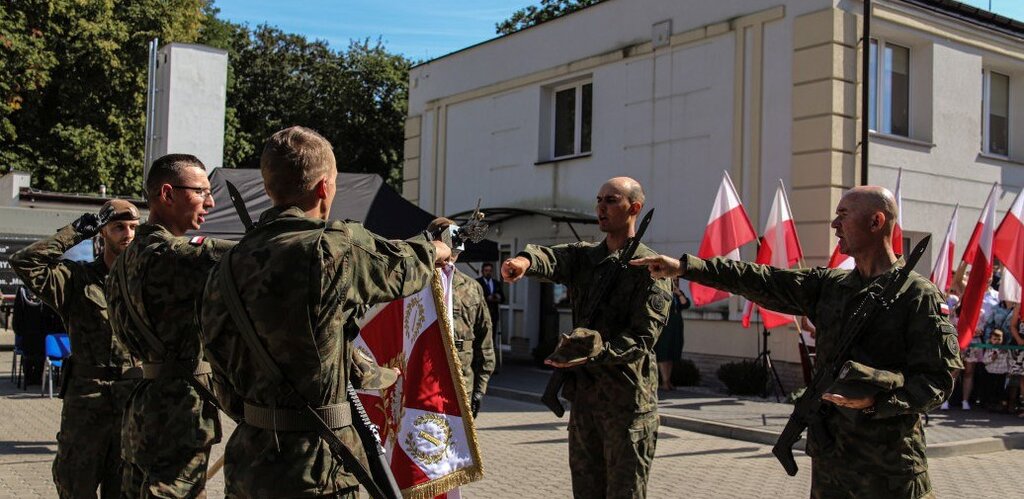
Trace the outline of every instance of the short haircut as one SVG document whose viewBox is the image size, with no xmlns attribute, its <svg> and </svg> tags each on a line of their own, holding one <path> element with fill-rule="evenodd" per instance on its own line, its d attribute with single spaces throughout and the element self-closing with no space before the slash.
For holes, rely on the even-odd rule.
<svg viewBox="0 0 1024 499">
<path fill-rule="evenodd" d="M 298 201 L 310 193 L 320 179 L 336 168 L 336 161 L 330 142 L 312 129 L 299 126 L 293 126 L 274 133 L 267 141 L 260 159 L 260 167 L 266 190 L 271 199 L 278 204 Z"/>
<path fill-rule="evenodd" d="M 427 231 L 431 233 L 431 234 L 435 234 L 448 227 L 452 225 L 456 225 L 454 221 L 450 219 L 443 217 L 438 217 L 433 220 L 428 224 Z"/>
<path fill-rule="evenodd" d="M 630 203 L 638 202 L 641 204 L 645 204 L 645 195 L 642 187 L 640 183 L 635 181 L 633 181 L 626 184 L 627 191 L 626 194 L 627 198 Z"/>
<path fill-rule="evenodd" d="M 868 186 L 849 191 L 848 194 L 853 195 L 858 202 L 857 204 L 861 209 L 863 215 L 869 217 L 876 212 L 882 212 L 886 219 L 885 228 L 891 231 L 895 224 L 898 217 L 898 206 L 892 193 L 886 189 L 875 186 Z"/>
<path fill-rule="evenodd" d="M 488 262 L 482 264 L 481 269 L 486 268 L 492 268 L 492 270 L 494 266 L 492 263 Z"/>
<path fill-rule="evenodd" d="M 180 182 L 187 168 L 199 168 L 205 171 L 205 166 L 196 156 L 189 154 L 167 154 L 155 160 L 150 167 L 145 182 L 146 198 L 151 201 L 159 196 L 159 192 L 162 185 L 167 184 L 175 185 Z"/>
</svg>

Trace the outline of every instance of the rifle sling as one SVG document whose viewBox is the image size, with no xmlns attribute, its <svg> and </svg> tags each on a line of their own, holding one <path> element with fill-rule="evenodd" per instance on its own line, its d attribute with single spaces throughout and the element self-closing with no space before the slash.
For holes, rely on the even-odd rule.
<svg viewBox="0 0 1024 499">
<path fill-rule="evenodd" d="M 274 384 L 287 387 L 306 405 L 301 409 L 307 417 L 305 421 L 312 425 L 310 431 L 316 431 L 328 446 L 345 465 L 346 469 L 354 474 L 358 481 L 362 483 L 373 497 L 385 497 L 373 479 L 369 471 L 359 460 L 351 448 L 333 431 L 331 427 L 309 402 L 285 377 L 281 370 L 259 338 L 251 319 L 245 310 L 233 278 L 233 273 L 231 261 L 232 250 L 228 250 L 221 259 L 222 267 L 219 277 L 219 286 L 228 310 L 242 337 L 257 361 Z"/>
</svg>

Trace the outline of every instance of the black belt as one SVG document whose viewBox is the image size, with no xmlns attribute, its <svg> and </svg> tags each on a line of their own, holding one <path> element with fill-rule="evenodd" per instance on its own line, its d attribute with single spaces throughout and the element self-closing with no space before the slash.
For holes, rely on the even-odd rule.
<svg viewBox="0 0 1024 499">
<path fill-rule="evenodd" d="M 212 373 L 209 363 L 204 361 L 199 363 L 194 369 L 189 369 L 186 364 L 192 364 L 188 361 L 179 361 L 177 362 L 143 363 L 142 368 L 142 375 L 143 379 L 173 378 L 184 378 Z"/>
<path fill-rule="evenodd" d="M 78 378 L 95 379 L 105 381 L 116 381 L 124 379 L 137 379 L 142 377 L 142 368 L 138 367 L 133 367 L 125 369 L 118 367 L 114 367 L 87 365 L 79 364 L 75 363 L 72 368 L 72 376 Z"/>
<path fill-rule="evenodd" d="M 276 409 L 255 405 L 245 400 L 244 405 L 244 422 L 248 425 L 263 429 L 288 432 L 293 431 L 318 431 L 319 425 L 304 409 L 280 408 Z M 352 425 L 351 411 L 348 402 L 320 407 L 314 409 L 317 414 L 332 430 Z"/>
</svg>

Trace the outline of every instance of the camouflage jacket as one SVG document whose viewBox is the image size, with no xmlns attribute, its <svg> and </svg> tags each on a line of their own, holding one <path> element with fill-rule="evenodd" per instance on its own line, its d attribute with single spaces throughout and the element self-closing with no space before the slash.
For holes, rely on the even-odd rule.
<svg viewBox="0 0 1024 499">
<path fill-rule="evenodd" d="M 482 288 L 477 282 L 461 272 L 456 270 L 453 283 L 453 300 L 454 332 L 457 348 L 460 341 L 459 357 L 462 365 L 463 383 L 469 396 L 478 393 L 482 395 L 486 392 L 488 380 L 495 367 L 495 357 L 492 333 L 492 323 Z"/>
<path fill-rule="evenodd" d="M 195 308 L 211 268 L 234 243 L 203 237 L 176 237 L 160 225 L 146 223 L 138 227 L 135 240 L 115 262 L 105 282 L 112 328 L 133 355 L 144 362 L 178 361 L 193 367 L 203 355 Z M 220 440 L 221 430 L 216 408 L 201 398 L 186 378 L 166 378 L 141 381 L 126 410 L 122 439 L 125 444 L 122 452 L 127 461 L 144 468 L 160 463 L 175 462 Z M 166 350 L 166 358 L 159 358 L 133 323 L 127 307 L 132 307 L 149 325 Z M 119 272 L 123 272 L 128 290 L 122 290 Z"/>
<path fill-rule="evenodd" d="M 834 449 L 823 449 L 821 438 L 813 433 L 808 435 L 808 454 L 816 458 L 841 460 L 850 469 L 875 474 L 910 474 L 926 471 L 925 442 L 920 415 L 938 406 L 950 393 L 954 384 L 949 371 L 962 367 L 955 330 L 941 311 L 942 297 L 932 284 L 913 271 L 892 308 L 875 316 L 847 359 L 875 368 L 903 374 L 905 385 L 876 397 L 875 415 L 854 420 L 831 410 L 825 420 L 825 428 L 835 439 Z M 822 268 L 789 270 L 719 258 L 706 260 L 686 255 L 683 278 L 739 294 L 772 310 L 790 314 L 807 316 L 816 328 L 817 358 L 824 362 L 832 356 L 854 309 L 868 292 L 880 292 L 882 285 L 905 263 L 900 258 L 886 274 L 866 281 L 855 271 Z"/>
<path fill-rule="evenodd" d="M 526 274 L 566 285 L 572 299 L 573 325 L 599 331 L 604 344 L 603 350 L 578 369 L 565 386 L 562 394 L 573 403 L 573 409 L 629 411 L 640 413 L 654 410 L 657 405 L 658 374 L 653 348 L 666 322 L 671 302 L 670 283 L 665 279 L 653 280 L 645 269 L 631 267 L 619 274 L 615 289 L 598 305 L 596 317 L 589 324 L 583 323 L 588 302 L 598 298 L 591 295 L 597 282 L 608 277 L 618 261 L 619 250 L 610 254 L 604 241 L 598 244 L 578 243 L 548 247 L 529 245 L 518 255 L 528 258 L 532 264 Z M 636 258 L 656 254 L 642 243 L 636 251 Z"/>
<path fill-rule="evenodd" d="M 123 343 L 113 334 L 108 320 L 107 303 L 104 293 L 103 284 L 107 269 L 102 257 L 93 262 L 84 263 L 61 259 L 63 254 L 84 239 L 69 225 L 60 229 L 55 235 L 41 240 L 23 249 L 11 256 L 10 264 L 25 285 L 58 313 L 63 321 L 69 335 L 75 362 L 84 365 L 125 369 L 135 365 L 135 361 Z"/>
<path fill-rule="evenodd" d="M 271 208 L 262 214 L 256 229 L 247 234 L 228 255 L 239 296 L 268 352 L 300 396 L 276 382 L 261 369 L 230 314 L 219 286 L 223 265 L 216 266 L 207 285 L 201 315 L 208 359 L 216 373 L 224 373 L 227 386 L 222 401 L 237 409 L 243 400 L 263 407 L 300 408 L 307 401 L 316 407 L 347 401 L 345 390 L 351 370 L 355 329 L 344 328 L 357 308 L 411 295 L 428 285 L 433 275 L 434 247 L 427 242 L 402 242 L 383 240 L 355 222 L 325 222 L 305 217 L 300 208 Z M 294 497 L 304 495 L 324 495 L 359 483 L 332 455 L 316 432 L 275 432 L 241 423 L 229 441 L 225 450 L 228 493 L 245 497 Z M 365 460 L 355 429 L 349 425 L 335 432 Z"/>
</svg>

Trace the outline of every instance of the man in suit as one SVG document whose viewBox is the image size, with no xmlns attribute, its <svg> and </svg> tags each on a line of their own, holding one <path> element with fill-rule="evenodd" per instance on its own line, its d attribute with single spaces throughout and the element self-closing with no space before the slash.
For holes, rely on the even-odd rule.
<svg viewBox="0 0 1024 499">
<path fill-rule="evenodd" d="M 492 324 L 492 329 L 495 333 L 499 333 L 499 304 L 504 301 L 504 296 L 501 282 L 493 277 L 493 264 L 489 263 L 484 263 L 481 268 L 481 276 L 475 280 L 482 286 Z"/>
</svg>

